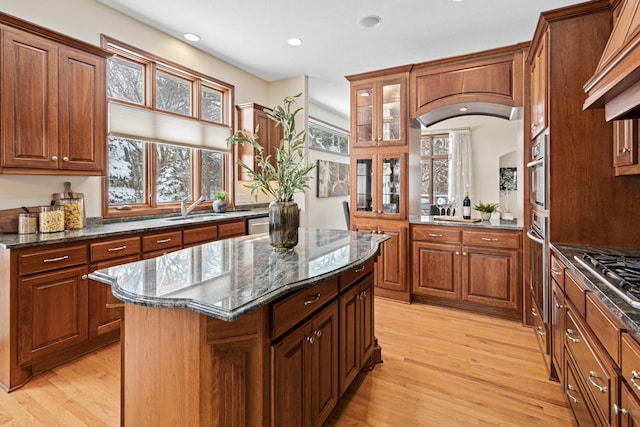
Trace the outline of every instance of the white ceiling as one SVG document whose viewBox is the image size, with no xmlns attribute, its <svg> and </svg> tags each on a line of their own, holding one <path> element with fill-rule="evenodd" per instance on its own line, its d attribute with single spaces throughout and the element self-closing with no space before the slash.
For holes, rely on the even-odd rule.
<svg viewBox="0 0 640 427">
<path fill-rule="evenodd" d="M 504 46 L 531 40 L 540 12 L 580 2 L 569 0 L 283 0 L 97 0 L 173 36 L 181 38 L 187 32 L 198 34 L 202 39 L 192 45 L 268 81 L 304 75 L 309 76 L 309 99 L 348 117 L 349 99 L 348 83 L 343 76 L 396 66 L 422 62 Z M 364 28 L 357 22 L 369 15 L 379 16 L 382 22 L 374 28 Z M 303 45 L 296 47 L 288 45 L 287 40 L 293 36 L 302 39 Z"/>
</svg>

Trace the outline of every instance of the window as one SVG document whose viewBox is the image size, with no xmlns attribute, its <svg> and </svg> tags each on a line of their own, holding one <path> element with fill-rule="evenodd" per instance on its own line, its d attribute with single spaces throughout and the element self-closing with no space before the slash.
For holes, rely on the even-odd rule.
<svg viewBox="0 0 640 427">
<path fill-rule="evenodd" d="M 176 211 L 182 199 L 189 196 L 192 201 L 202 194 L 208 200 L 213 200 L 217 191 L 231 191 L 231 153 L 224 139 L 230 134 L 233 87 L 214 79 L 103 36 L 103 46 L 116 54 L 108 60 L 107 90 L 110 106 L 110 134 L 108 138 L 108 178 L 105 185 L 105 201 L 107 216 L 132 216 Z"/>
<path fill-rule="evenodd" d="M 421 210 L 423 215 L 429 215 L 430 205 L 435 204 L 435 200 L 439 197 L 448 198 L 449 151 L 449 146 L 450 140 L 448 134 L 435 134 L 431 135 L 422 135 L 420 140 L 421 164 Z"/>
</svg>

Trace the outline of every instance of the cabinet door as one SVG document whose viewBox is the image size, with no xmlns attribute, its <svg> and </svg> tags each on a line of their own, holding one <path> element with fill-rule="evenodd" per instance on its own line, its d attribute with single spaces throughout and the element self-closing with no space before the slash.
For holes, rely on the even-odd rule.
<svg viewBox="0 0 640 427">
<path fill-rule="evenodd" d="M 272 348 L 272 396 L 278 397 L 271 400 L 273 426 L 292 427 L 300 427 L 311 426 L 311 400 L 312 386 L 309 376 L 309 372 L 311 361 L 311 348 L 313 337 L 311 333 L 311 325 L 307 323 L 290 333 L 278 344 Z"/>
<path fill-rule="evenodd" d="M 489 248 L 478 248 L 462 246 L 462 299 L 490 307 L 519 310 L 521 306 L 521 287 L 519 277 L 520 266 L 519 261 L 519 250 L 505 250 Z"/>
<path fill-rule="evenodd" d="M 375 208 L 380 216 L 390 219 L 406 219 L 406 214 L 405 205 L 406 189 L 404 184 L 406 167 L 406 157 L 403 153 L 402 155 L 379 156 L 378 169 L 379 177 L 376 181 L 378 187 L 377 189 Z"/>
<path fill-rule="evenodd" d="M 449 299 L 459 299 L 461 295 L 460 288 L 460 248 L 458 245 L 417 242 L 413 242 L 413 277 L 412 292 L 417 294 Z"/>
<path fill-rule="evenodd" d="M 377 85 L 374 83 L 354 84 L 351 89 L 352 121 L 352 146 L 359 147 L 375 146 L 377 143 L 377 130 L 374 123 L 375 117 L 374 118 L 375 102 L 374 97 L 376 93 L 375 89 Z"/>
<path fill-rule="evenodd" d="M 396 291 L 408 291 L 408 286 L 406 278 L 407 246 L 407 227 L 379 226 L 379 232 L 391 237 L 381 245 L 381 255 L 378 269 L 379 279 L 376 285 L 381 288 Z"/>
<path fill-rule="evenodd" d="M 1 166 L 6 167 L 51 168 L 57 167 L 58 145 L 58 49 L 56 44 L 45 39 L 15 30 L 6 30 L 2 30 L 2 74 L 0 96 L 2 112 L 1 133 L 2 137 Z"/>
<path fill-rule="evenodd" d="M 375 190 L 377 187 L 376 182 L 376 176 L 374 172 L 374 155 L 367 155 L 365 156 L 358 156 L 355 160 L 355 164 L 352 168 L 352 180 L 355 184 L 355 190 L 352 195 L 351 200 L 352 212 L 354 216 L 375 216 L 377 207 L 374 204 Z"/>
<path fill-rule="evenodd" d="M 334 302 L 311 320 L 311 328 L 313 340 L 311 347 L 312 351 L 310 372 L 312 388 L 311 406 L 312 412 L 312 426 L 317 427 L 321 426 L 327 418 L 339 400 L 338 353 L 339 340 L 338 335 L 338 303 Z"/>
<path fill-rule="evenodd" d="M 640 427 L 640 404 L 630 391 L 626 383 L 621 383 L 621 393 L 620 406 L 616 411 L 620 420 L 620 427 Z"/>
<path fill-rule="evenodd" d="M 372 357 L 375 348 L 374 325 L 374 289 L 373 276 L 368 276 L 360 285 L 360 317 L 359 321 L 360 345 L 360 368 Z"/>
<path fill-rule="evenodd" d="M 552 362 L 557 374 L 558 379 L 561 381 L 564 379 L 563 375 L 564 359 L 564 335 L 566 327 L 564 303 L 565 305 L 564 292 L 552 278 L 551 311 L 551 342 Z"/>
<path fill-rule="evenodd" d="M 387 80 L 381 82 L 379 87 L 381 104 L 377 112 L 378 128 L 378 146 L 402 145 L 406 143 L 406 137 L 404 133 L 403 127 L 406 122 L 406 82 L 404 78 Z"/>
<path fill-rule="evenodd" d="M 60 50 L 59 63 L 59 120 L 60 144 L 58 165 L 60 169 L 102 172 L 103 164 L 106 140 L 106 72 L 105 59 L 71 49 L 64 48 Z"/>
<path fill-rule="evenodd" d="M 351 383 L 356 377 L 360 369 L 360 356 L 359 352 L 360 332 L 359 323 L 361 322 L 360 303 L 360 286 L 354 285 L 341 295 L 339 299 L 340 329 L 339 381 L 340 396 L 343 394 Z"/>
<path fill-rule="evenodd" d="M 547 124 L 547 103 L 546 99 L 547 83 L 547 67 L 548 37 L 546 32 L 536 50 L 531 67 L 531 137 L 534 138 L 546 128 Z"/>
<path fill-rule="evenodd" d="M 64 350 L 72 345 L 80 343 L 88 339 L 88 314 L 87 267 L 78 267 L 19 279 L 18 287 L 18 302 L 19 364 L 25 364 L 38 357 L 51 355 Z"/>
<path fill-rule="evenodd" d="M 638 130 L 639 132 L 638 120 L 616 120 L 614 123 L 614 131 L 613 146 L 614 150 L 613 155 L 613 166 L 617 167 L 622 166 L 629 166 L 638 163 L 637 158 Z"/>
</svg>

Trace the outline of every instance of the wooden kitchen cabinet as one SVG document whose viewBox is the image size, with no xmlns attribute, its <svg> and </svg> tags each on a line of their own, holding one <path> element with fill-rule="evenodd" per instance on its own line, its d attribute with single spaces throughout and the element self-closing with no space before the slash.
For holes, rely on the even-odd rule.
<svg viewBox="0 0 640 427">
<path fill-rule="evenodd" d="M 555 280 L 552 280 L 551 287 L 550 333 L 551 337 L 551 351 L 552 375 L 561 381 L 564 377 L 563 375 L 564 363 L 564 343 L 566 326 L 565 311 L 565 303 L 564 292 Z"/>
<path fill-rule="evenodd" d="M 341 397 L 371 357 L 375 346 L 374 333 L 373 275 L 371 269 L 368 274 L 357 283 L 349 287 L 339 298 L 340 337 L 339 382 L 339 392 Z"/>
<path fill-rule="evenodd" d="M 238 115 L 238 129 L 254 132 L 258 129 L 257 134 L 257 142 L 264 148 L 263 155 L 264 158 L 271 154 L 270 163 L 275 167 L 276 163 L 275 153 L 279 145 L 283 135 L 281 126 L 277 126 L 269 117 L 265 112 L 266 107 L 253 103 L 239 104 L 236 107 Z M 237 148 L 238 152 L 237 158 L 257 173 L 257 164 L 254 157 L 257 154 L 254 149 L 250 144 L 239 144 Z M 243 181 L 251 180 L 244 168 L 238 166 L 238 180 Z"/>
<path fill-rule="evenodd" d="M 334 301 L 310 320 L 289 333 L 277 344 L 272 347 L 272 426 L 313 427 L 322 425 L 339 399 L 338 378 L 338 304 Z"/>
<path fill-rule="evenodd" d="M 627 175 L 635 175 L 640 174 L 640 165 L 638 161 L 638 138 L 640 130 L 640 120 L 636 119 L 629 119 L 627 120 L 617 120 L 613 122 L 613 127 L 614 131 L 613 138 L 613 164 L 616 176 Z"/>
<path fill-rule="evenodd" d="M 407 104 L 408 67 L 406 72 L 392 73 L 384 72 L 379 76 L 371 77 L 367 75 L 363 76 L 353 76 L 347 77 L 351 82 L 351 142 L 353 147 L 399 146 L 407 144 Z"/>
<path fill-rule="evenodd" d="M 0 165 L 3 173 L 101 175 L 103 171 L 106 139 L 106 53 L 98 48 L 43 30 L 37 34 L 3 25 L 8 19 L 0 14 L 0 29 L 2 33 L 1 48 L 3 59 L 0 97 L 1 151 Z"/>
<path fill-rule="evenodd" d="M 427 301 L 450 305 L 454 305 L 514 318 L 520 316 L 521 306 L 521 288 L 520 237 L 518 233 L 504 230 L 471 230 L 462 228 L 415 225 L 412 229 L 412 294 L 418 298 L 425 297 Z"/>
<path fill-rule="evenodd" d="M 407 158 L 406 153 L 376 154 L 370 153 L 357 154 L 352 157 L 352 180 L 355 184 L 355 189 L 351 197 L 351 212 L 354 217 L 371 218 L 378 218 L 402 220 L 407 218 L 406 208 L 407 188 Z"/>
<path fill-rule="evenodd" d="M 531 62 L 530 71 L 531 94 L 530 99 L 531 123 L 531 138 L 534 138 L 547 128 L 547 113 L 548 67 L 548 32 L 544 32 L 541 36 L 540 40 L 534 51 Z"/>
<path fill-rule="evenodd" d="M 621 426 L 640 426 L 640 345 L 629 333 L 622 333 L 621 338 L 621 385 L 620 389 L 621 393 L 620 406 L 614 408 L 621 421 Z"/>
<path fill-rule="evenodd" d="M 633 393 L 627 383 L 622 382 L 621 387 L 620 405 L 614 406 L 614 409 L 617 413 L 620 420 L 620 427 L 636 427 L 640 426 L 640 403 Z"/>
</svg>

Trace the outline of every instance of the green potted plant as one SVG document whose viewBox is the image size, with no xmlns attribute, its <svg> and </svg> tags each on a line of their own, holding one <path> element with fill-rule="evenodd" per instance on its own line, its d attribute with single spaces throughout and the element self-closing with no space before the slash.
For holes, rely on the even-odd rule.
<svg viewBox="0 0 640 427">
<path fill-rule="evenodd" d="M 227 206 L 227 192 L 223 191 L 219 191 L 214 194 L 214 201 L 212 204 L 213 211 L 218 213 L 222 213 L 226 212 Z"/>
<path fill-rule="evenodd" d="M 497 211 L 499 207 L 499 203 L 483 203 L 480 199 L 479 203 L 474 206 L 474 209 L 480 212 L 482 220 L 488 221 L 491 217 L 492 213 Z"/>
<path fill-rule="evenodd" d="M 272 155 L 264 152 L 264 148 L 258 143 L 257 133 L 258 129 L 253 132 L 243 129 L 237 131 L 226 140 L 230 144 L 250 144 L 255 150 L 255 170 L 238 159 L 237 164 L 244 169 L 252 182 L 245 185 L 256 199 L 260 192 L 273 198 L 269 206 L 269 226 L 271 245 L 278 251 L 290 250 L 297 245 L 298 239 L 299 215 L 298 205 L 293 200 L 294 194 L 308 189 L 312 171 L 316 164 L 309 164 L 305 152 L 306 131 L 296 131 L 295 117 L 303 108 L 296 108 L 296 101 L 303 93 L 294 96 L 284 98 L 283 105 L 279 105 L 270 110 L 264 110 L 268 117 L 278 126 L 282 126 L 283 136 L 275 152 L 275 166 L 270 163 Z"/>
</svg>

